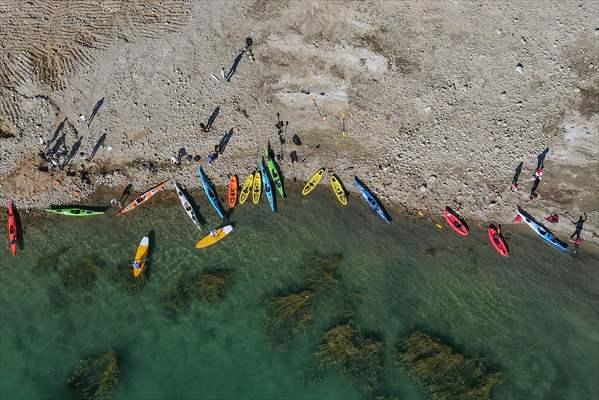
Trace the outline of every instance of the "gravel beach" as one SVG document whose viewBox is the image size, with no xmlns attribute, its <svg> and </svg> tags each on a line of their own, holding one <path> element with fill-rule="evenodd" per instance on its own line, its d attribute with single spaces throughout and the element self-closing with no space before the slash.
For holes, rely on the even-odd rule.
<svg viewBox="0 0 599 400">
<path fill-rule="evenodd" d="M 8 0 L 0 4 L 0 204 L 12 198 L 20 210 L 63 204 L 84 204 L 100 188 L 121 188 L 132 183 L 134 192 L 144 190 L 164 179 L 173 178 L 193 190 L 199 186 L 196 171 L 201 164 L 215 184 L 224 188 L 233 173 L 242 181 L 255 169 L 269 141 L 287 182 L 301 184 L 321 166 L 338 175 L 352 192 L 354 174 L 374 190 L 392 213 L 424 211 L 439 217 L 447 204 L 464 217 L 501 224 L 512 223 L 517 204 L 538 218 L 558 212 L 561 221 L 551 228 L 565 237 L 574 231 L 573 220 L 586 211 L 588 218 L 581 236 L 588 242 L 599 244 L 599 1 L 533 2 L 419 1 L 408 2 L 290 1 L 228 1 L 214 2 L 171 0 L 120 2 L 34 0 L 26 3 Z M 64 149 L 59 168 L 45 172 L 39 153 L 53 148 Z M 536 199 L 529 199 L 539 154 L 548 148 Z M 524 162 L 517 192 L 509 188 L 518 163 Z M 220 145 L 220 154 L 210 166 L 206 158 Z M 184 153 L 180 166 L 173 165 L 171 157 Z M 293 135 L 300 137 L 301 145 L 293 144 Z M 299 160 L 292 163 L 291 152 L 295 151 Z M 205 133 L 199 124 L 211 125 Z"/>
</svg>

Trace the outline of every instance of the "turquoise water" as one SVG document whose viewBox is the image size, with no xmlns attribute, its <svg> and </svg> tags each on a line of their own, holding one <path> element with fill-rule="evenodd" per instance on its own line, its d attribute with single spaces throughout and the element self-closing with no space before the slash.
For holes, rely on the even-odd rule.
<svg viewBox="0 0 599 400">
<path fill-rule="evenodd" d="M 5 245 L 0 250 L 0 399 L 71 398 L 66 381 L 81 359 L 112 346 L 120 357 L 121 375 L 112 399 L 242 399 L 371 399 L 373 395 L 350 383 L 340 370 L 320 370 L 313 356 L 322 333 L 343 315 L 343 305 L 351 301 L 355 320 L 364 331 L 385 340 L 385 380 L 375 394 L 395 395 L 402 399 L 425 399 L 419 387 L 392 363 L 391 356 L 396 339 L 418 329 L 443 337 L 468 356 L 482 356 L 503 373 L 505 382 L 494 390 L 494 399 L 596 399 L 599 395 L 599 287 L 598 258 L 583 251 L 576 258 L 561 254 L 536 238 L 524 227 L 509 227 L 511 256 L 505 259 L 497 255 L 488 243 L 484 226 L 472 226 L 472 233 L 463 239 L 447 229 L 439 231 L 431 224 L 392 212 L 393 224 L 385 224 L 355 195 L 343 209 L 324 188 L 305 200 L 294 194 L 279 203 L 280 213 L 272 215 L 264 198 L 259 206 L 241 205 L 232 215 L 235 231 L 220 244 L 202 252 L 193 247 L 202 234 L 191 223 L 173 194 L 165 193 L 124 217 L 72 218 L 58 216 L 22 217 L 25 230 L 24 247 L 14 259 Z M 311 331 L 297 333 L 287 349 L 274 348 L 266 332 L 267 299 L 280 290 L 300 286 L 307 276 L 306 265 L 312 255 L 343 254 L 338 284 L 318 313 Z M 160 306 L 160 293 L 183 273 L 223 267 L 233 271 L 233 281 L 223 300 L 213 305 L 196 301 L 176 321 L 166 317 Z M 140 238 L 153 230 L 155 239 L 150 278 L 138 294 L 129 294 L 110 278 L 110 269 L 130 263 Z M 86 255 L 92 255 L 103 268 L 90 291 L 63 288 L 59 275 L 45 264 L 55 265 L 58 270 L 79 261 Z M 215 215 L 199 192 L 193 192 L 203 216 L 216 223 Z"/>
</svg>

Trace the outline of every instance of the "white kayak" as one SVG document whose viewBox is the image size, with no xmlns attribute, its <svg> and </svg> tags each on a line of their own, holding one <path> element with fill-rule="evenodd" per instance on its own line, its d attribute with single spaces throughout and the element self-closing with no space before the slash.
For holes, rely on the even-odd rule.
<svg viewBox="0 0 599 400">
<path fill-rule="evenodd" d="M 175 187 L 180 200 L 183 207 L 190 218 L 197 227 L 201 230 L 202 226 L 196 215 L 194 210 L 189 200 L 176 181 L 174 181 Z"/>
</svg>

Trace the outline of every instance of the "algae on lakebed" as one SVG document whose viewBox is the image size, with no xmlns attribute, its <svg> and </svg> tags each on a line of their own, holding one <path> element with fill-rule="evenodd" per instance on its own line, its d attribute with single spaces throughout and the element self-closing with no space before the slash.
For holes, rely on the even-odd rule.
<svg viewBox="0 0 599 400">
<path fill-rule="evenodd" d="M 86 257 L 79 263 L 72 263 L 61 269 L 59 272 L 63 285 L 67 288 L 72 289 L 89 289 L 93 284 L 99 271 L 101 270 L 100 263 L 97 259 L 90 257 Z"/>
<path fill-rule="evenodd" d="M 404 367 L 409 374 L 419 383 L 432 400 L 482 400 L 491 399 L 490 395 L 494 386 L 502 382 L 502 373 L 489 370 L 485 361 L 481 359 L 469 359 L 458 353 L 454 352 L 452 348 L 445 344 L 420 331 L 416 331 L 408 337 L 399 341 L 396 348 L 395 363 Z"/>
<path fill-rule="evenodd" d="M 76 369 L 71 377 L 68 381 L 68 384 L 82 400 L 93 400 L 101 398 L 109 394 L 114 385 L 118 382 L 119 368 L 119 364 L 116 354 L 111 347 L 105 352 L 91 357 L 81 361 L 80 366 Z"/>
</svg>

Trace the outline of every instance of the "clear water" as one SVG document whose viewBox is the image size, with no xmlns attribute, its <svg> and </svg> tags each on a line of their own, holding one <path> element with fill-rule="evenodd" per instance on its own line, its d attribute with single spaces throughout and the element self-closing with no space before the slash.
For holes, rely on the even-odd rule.
<svg viewBox="0 0 599 400">
<path fill-rule="evenodd" d="M 424 399 L 421 389 L 393 364 L 391 356 L 396 339 L 418 328 L 443 337 L 469 356 L 484 356 L 504 374 L 505 382 L 494 390 L 494 399 L 596 399 L 599 395 L 599 259 L 582 251 L 576 258 L 559 253 L 532 235 L 525 226 L 510 228 L 510 257 L 505 259 L 496 254 L 488 242 L 484 226 L 473 226 L 471 235 L 462 239 L 446 228 L 440 232 L 430 223 L 396 215 L 391 226 L 383 222 L 355 195 L 346 209 L 338 205 L 330 192 L 322 188 L 305 200 L 294 194 L 279 203 L 279 214 L 272 215 L 264 198 L 259 206 L 240 205 L 231 216 L 236 228 L 228 238 L 206 251 L 195 250 L 194 243 L 201 237 L 173 194 L 164 193 L 147 205 L 123 217 L 71 218 L 61 216 L 23 217 L 26 238 L 17 258 L 10 257 L 7 245 L 0 248 L 0 399 L 71 398 L 65 382 L 81 359 L 112 346 L 120 356 L 122 373 L 112 399 L 241 399 L 371 399 L 372 395 L 349 383 L 339 370 L 320 371 L 312 355 L 323 331 L 342 315 L 339 299 L 354 298 L 355 320 L 365 330 L 385 340 L 385 382 L 376 394 L 396 395 L 403 399 Z M 275 291 L 299 285 L 306 276 L 306 261 L 313 254 L 327 255 L 341 252 L 345 258 L 339 270 L 340 282 L 330 304 L 320 310 L 312 330 L 296 335 L 287 351 L 274 349 L 265 331 L 266 301 Z M 196 302 L 176 321 L 166 318 L 159 304 L 161 290 L 174 282 L 180 273 L 217 267 L 232 268 L 235 280 L 223 300 L 215 305 Z M 151 279 L 139 294 L 130 295 L 109 279 L 109 268 L 129 263 L 142 236 L 155 231 Z M 104 267 L 91 291 L 64 289 L 57 273 L 39 266 L 55 257 L 59 268 L 79 261 L 86 255 L 98 257 Z M 199 192 L 193 193 L 203 216 L 216 223 L 215 215 Z"/>
</svg>

